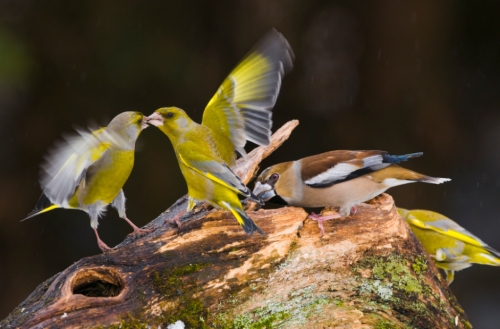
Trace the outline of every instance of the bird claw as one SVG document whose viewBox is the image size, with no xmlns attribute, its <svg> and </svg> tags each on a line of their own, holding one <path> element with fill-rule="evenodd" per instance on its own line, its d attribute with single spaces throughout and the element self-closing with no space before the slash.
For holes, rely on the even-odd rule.
<svg viewBox="0 0 500 329">
<path fill-rule="evenodd" d="M 140 235 L 143 234 L 150 233 L 155 229 L 142 229 L 138 227 L 130 220 L 125 216 L 123 219 L 133 228 L 133 232 L 128 235 L 131 236 Z"/>
<path fill-rule="evenodd" d="M 180 220 L 180 219 L 186 212 L 187 211 L 183 211 L 175 216 L 175 217 L 171 219 L 167 219 L 166 218 L 165 223 L 169 224 L 173 224 L 175 223 L 179 229 L 181 228 L 182 224 Z"/>
<path fill-rule="evenodd" d="M 319 215 L 313 212 L 308 216 L 308 217 L 318 222 L 318 226 L 321 232 L 321 236 L 319 237 L 323 237 L 325 232 L 324 233 L 324 228 L 323 223 L 324 221 L 337 218 L 341 218 L 342 217 L 340 214 L 336 214 L 325 216 Z"/>
<path fill-rule="evenodd" d="M 136 227 L 135 227 L 133 232 L 128 235 L 133 236 L 140 235 L 150 233 L 154 231 L 154 229 L 143 229 Z"/>
<path fill-rule="evenodd" d="M 111 248 L 105 244 L 102 240 L 98 240 L 98 246 L 103 253 L 104 253 L 108 252 L 112 250 L 112 248 Z"/>
</svg>

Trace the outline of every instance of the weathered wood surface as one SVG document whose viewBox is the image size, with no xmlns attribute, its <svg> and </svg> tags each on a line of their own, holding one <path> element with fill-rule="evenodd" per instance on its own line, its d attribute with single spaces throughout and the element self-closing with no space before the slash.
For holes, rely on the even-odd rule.
<svg viewBox="0 0 500 329">
<path fill-rule="evenodd" d="M 266 237 L 246 235 L 228 212 L 197 207 L 197 212 L 185 220 L 181 229 L 163 223 L 166 218 L 172 218 L 186 207 L 186 197 L 182 198 L 147 226 L 157 228 L 153 233 L 137 238 L 128 238 L 111 252 L 82 259 L 42 284 L 0 324 L 0 328 L 82 328 L 111 326 L 118 328 L 164 328 L 180 319 L 190 328 L 469 328 L 466 316 L 434 265 L 397 212 L 391 197 L 384 193 L 369 204 L 359 205 L 357 214 L 343 219 L 325 222 L 325 236 L 321 238 L 316 222 L 306 218 L 307 214 L 302 208 L 288 207 L 270 210 L 249 211 L 249 215 L 265 233 Z M 298 123 L 291 122 L 276 133 L 269 149 L 259 148 L 248 156 L 247 163 L 239 163 L 239 170 L 246 182 L 254 175 L 261 160 L 281 144 Z"/>
</svg>

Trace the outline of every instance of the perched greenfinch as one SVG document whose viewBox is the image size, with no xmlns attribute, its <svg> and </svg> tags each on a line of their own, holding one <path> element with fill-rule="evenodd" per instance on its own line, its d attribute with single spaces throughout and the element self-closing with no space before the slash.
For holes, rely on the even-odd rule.
<svg viewBox="0 0 500 329">
<path fill-rule="evenodd" d="M 447 281 L 450 285 L 454 278 L 454 272 L 470 267 L 473 263 L 487 265 L 500 266 L 500 253 L 489 246 L 481 240 L 450 219 L 441 214 L 432 211 L 424 210 L 407 210 L 402 208 L 398 208 L 399 214 L 406 220 L 413 232 L 425 249 L 435 261 L 437 267 L 443 269 L 447 276 Z"/>
<path fill-rule="evenodd" d="M 404 155 L 391 155 L 384 151 L 372 150 L 358 151 L 338 150 L 311 156 L 294 161 L 277 164 L 264 170 L 257 179 L 253 193 L 265 201 L 288 205 L 306 207 L 339 207 L 339 215 L 322 216 L 311 213 L 310 218 L 317 221 L 322 235 L 324 234 L 323 221 L 348 215 L 356 212 L 356 205 L 369 200 L 395 186 L 417 182 L 440 184 L 450 180 L 446 178 L 437 178 L 424 175 L 396 165 L 411 158 L 422 156 L 422 152 Z"/>
<path fill-rule="evenodd" d="M 79 135 L 66 138 L 66 142 L 57 145 L 48 155 L 45 163 L 42 167 L 40 183 L 43 189 L 43 193 L 35 208 L 26 219 L 57 208 L 78 209 L 87 212 L 90 217 L 90 225 L 94 230 L 99 248 L 104 252 L 110 249 L 100 238 L 97 231 L 99 217 L 105 212 L 106 207 L 110 204 L 118 211 L 120 217 L 126 220 L 134 230 L 134 234 L 149 232 L 149 230 L 140 229 L 127 218 L 125 208 L 125 197 L 122 188 L 131 173 L 134 163 L 135 143 L 142 130 L 148 126 L 143 114 L 138 112 L 125 112 L 116 116 L 106 127 L 92 131 L 78 131 Z"/>
<path fill-rule="evenodd" d="M 204 201 L 215 207 L 230 211 L 246 233 L 262 232 L 244 211 L 238 196 L 248 197 L 258 200 L 231 169 L 235 163 L 237 151 L 241 156 L 247 156 L 244 149 L 247 139 L 259 145 L 268 145 L 270 141 L 272 109 L 276 101 L 284 74 L 291 69 L 294 56 L 291 48 L 285 38 L 274 29 L 260 40 L 250 53 L 242 60 L 223 82 L 206 107 L 201 124 L 196 123 L 181 109 L 174 107 L 159 108 L 148 119 L 148 124 L 154 125 L 167 135 L 173 146 L 182 173 L 187 183 L 189 200 L 186 211 L 192 211 L 196 201 Z M 178 223 L 179 214 L 174 220 Z"/>
</svg>

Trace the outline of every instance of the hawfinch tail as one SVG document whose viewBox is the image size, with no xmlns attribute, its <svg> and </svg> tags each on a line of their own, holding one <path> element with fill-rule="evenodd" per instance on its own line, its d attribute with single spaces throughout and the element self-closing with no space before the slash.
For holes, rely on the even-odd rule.
<svg viewBox="0 0 500 329">
<path fill-rule="evenodd" d="M 264 170 L 258 178 L 253 193 L 265 201 L 269 200 L 274 203 L 306 207 L 340 207 L 339 213 L 343 216 L 347 216 L 356 205 L 371 199 L 382 193 L 391 187 L 415 182 L 438 184 L 451 180 L 447 178 L 435 178 L 408 170 L 397 165 L 402 161 L 406 161 L 410 158 L 422 156 L 422 152 L 405 155 L 389 155 L 386 151 L 368 150 L 358 151 L 338 150 L 308 157 L 299 160 L 277 164 Z M 321 229 L 321 222 L 338 216 L 323 217 L 313 214 L 309 217 L 318 220 Z"/>
</svg>

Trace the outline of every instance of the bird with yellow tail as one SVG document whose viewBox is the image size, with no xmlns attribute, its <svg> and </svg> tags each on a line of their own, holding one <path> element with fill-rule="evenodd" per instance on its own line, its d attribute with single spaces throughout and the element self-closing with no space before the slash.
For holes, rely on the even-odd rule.
<svg viewBox="0 0 500 329">
<path fill-rule="evenodd" d="M 55 147 L 46 158 L 46 162 L 42 167 L 40 183 L 43 189 L 43 193 L 35 208 L 26 219 L 57 208 L 76 209 L 83 210 L 89 214 L 91 226 L 94 230 L 99 248 L 104 252 L 111 249 L 100 239 L 97 230 L 99 218 L 103 213 L 110 203 L 118 212 L 120 217 L 126 220 L 134 230 L 134 234 L 139 234 L 151 231 L 138 228 L 126 217 L 125 198 L 122 188 L 132 171 L 134 160 L 135 143 L 143 129 L 148 126 L 143 114 L 138 112 L 124 112 L 114 117 L 107 127 L 91 131 L 78 131 L 79 135 L 66 138 L 66 142 Z"/>
<path fill-rule="evenodd" d="M 272 109 L 276 102 L 284 74 L 291 70 L 294 56 L 291 48 L 285 38 L 277 30 L 272 30 L 264 36 L 223 82 L 206 107 L 203 116 L 201 124 L 196 123 L 181 109 L 174 107 L 160 108 L 148 117 L 148 124 L 157 126 L 171 141 L 182 173 L 186 181 L 188 189 L 188 202 L 187 211 L 192 211 L 196 201 L 204 201 L 215 207 L 230 211 L 247 234 L 257 231 L 264 234 L 244 211 L 238 196 L 249 197 L 258 200 L 230 168 L 235 164 L 236 152 L 243 156 L 247 156 L 244 149 L 247 139 L 259 145 L 266 145 L 270 143 Z M 173 219 L 179 224 L 180 214 Z"/>
<path fill-rule="evenodd" d="M 454 272 L 470 267 L 473 264 L 479 264 L 496 266 L 500 266 L 500 253 L 494 249 L 452 220 L 439 213 L 427 210 L 410 210 L 398 208 L 399 214 L 406 220 L 413 232 L 425 249 L 435 261 L 437 267 L 443 269 L 447 276 L 447 281 L 450 285 L 454 279 Z"/>
<path fill-rule="evenodd" d="M 309 217 L 317 221 L 322 235 L 324 234 L 323 221 L 348 215 L 356 212 L 356 205 L 369 200 L 384 192 L 391 187 L 416 182 L 439 184 L 450 180 L 446 178 L 437 178 L 428 176 L 400 167 L 399 163 L 415 157 L 422 156 L 422 152 L 404 155 L 391 155 L 384 151 L 372 150 L 358 151 L 338 150 L 307 157 L 299 160 L 277 164 L 264 170 L 257 179 L 253 193 L 265 201 L 288 205 L 306 207 L 339 207 L 339 213 L 327 216 L 322 216 L 311 213 Z"/>
</svg>

